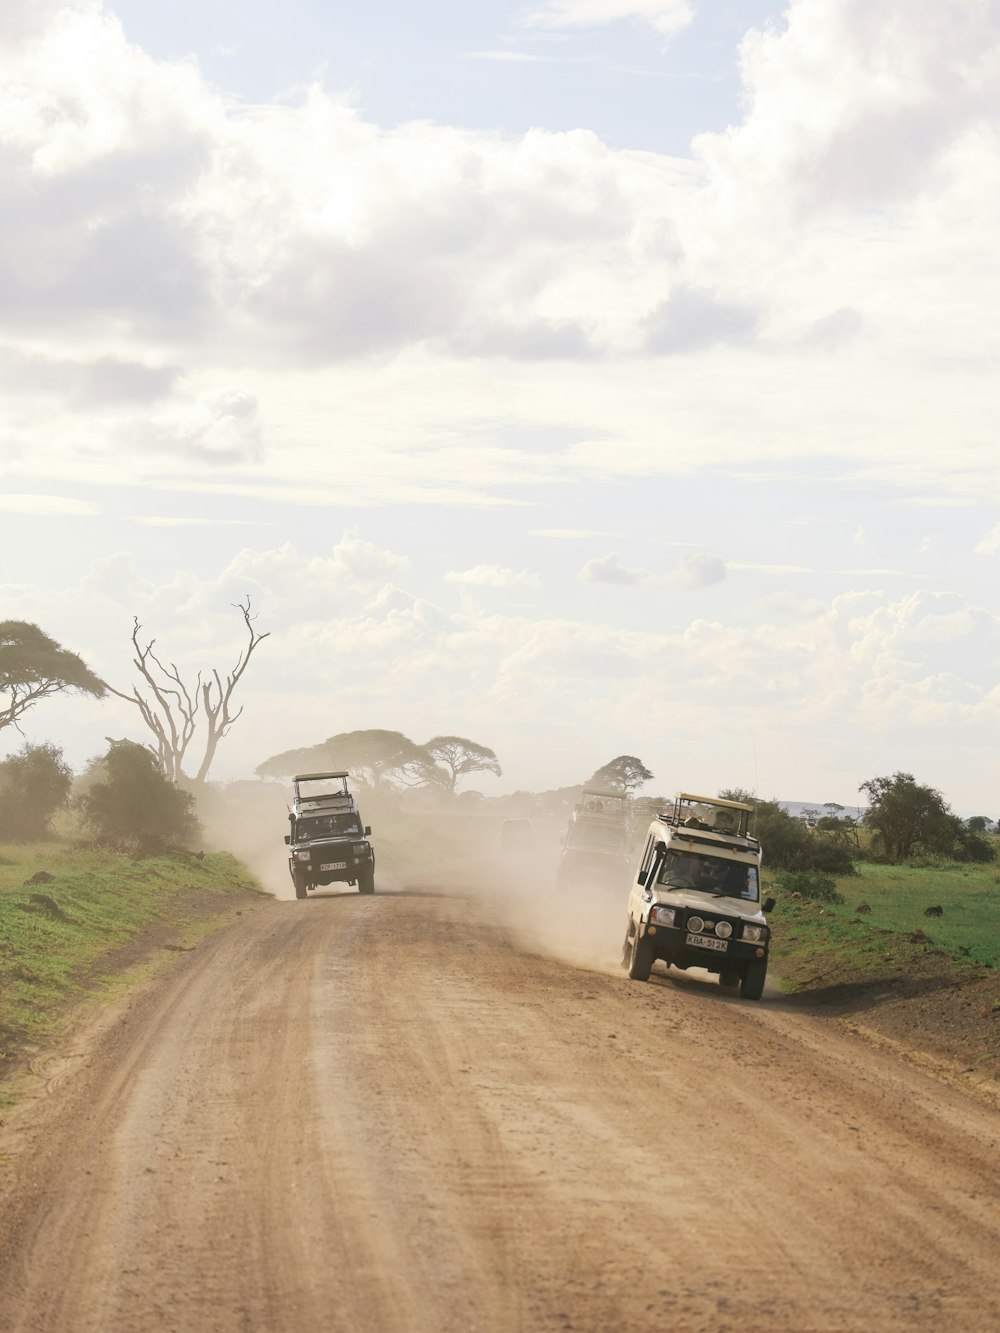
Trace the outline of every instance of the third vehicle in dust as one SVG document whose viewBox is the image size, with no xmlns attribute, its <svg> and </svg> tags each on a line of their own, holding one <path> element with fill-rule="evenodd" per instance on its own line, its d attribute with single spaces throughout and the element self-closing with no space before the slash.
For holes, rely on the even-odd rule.
<svg viewBox="0 0 1000 1333">
<path fill-rule="evenodd" d="M 646 981 L 657 959 L 681 969 L 696 967 L 718 974 L 720 985 L 739 988 L 741 997 L 757 1001 L 764 991 L 770 934 L 765 914 L 773 908 L 773 900 L 760 901 L 761 845 L 748 831 L 751 805 L 679 792 L 671 809 L 651 821 L 628 901 L 628 921 L 621 962 L 631 980 Z"/>
</svg>

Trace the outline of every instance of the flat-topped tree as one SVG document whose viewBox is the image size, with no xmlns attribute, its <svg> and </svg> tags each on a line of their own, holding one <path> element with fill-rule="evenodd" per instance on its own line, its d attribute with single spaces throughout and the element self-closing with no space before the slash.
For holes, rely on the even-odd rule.
<svg viewBox="0 0 1000 1333">
<path fill-rule="evenodd" d="M 294 749 L 272 756 L 257 766 L 256 772 L 263 777 L 291 777 L 298 773 L 326 770 L 347 770 L 357 780 L 371 787 L 417 784 L 428 780 L 427 770 L 433 763 L 425 749 L 399 732 L 379 729 L 369 729 L 336 734 L 313 746 Z"/>
<path fill-rule="evenodd" d="M 654 774 L 636 756 L 620 755 L 597 770 L 585 785 L 619 790 L 630 796 L 637 788 L 653 778 Z"/>
<path fill-rule="evenodd" d="M 487 771 L 499 777 L 503 772 L 494 750 L 459 736 L 436 736 L 426 743 L 423 748 L 440 774 L 434 773 L 432 780 L 450 793 L 454 794 L 458 780 L 470 772 Z"/>
<path fill-rule="evenodd" d="M 33 623 L 8 620 L 0 623 L 0 729 L 13 725 L 17 727 L 23 714 L 43 699 L 62 693 L 77 692 L 100 698 L 106 693 L 105 683 L 95 675 L 78 655 L 64 648 Z"/>
</svg>

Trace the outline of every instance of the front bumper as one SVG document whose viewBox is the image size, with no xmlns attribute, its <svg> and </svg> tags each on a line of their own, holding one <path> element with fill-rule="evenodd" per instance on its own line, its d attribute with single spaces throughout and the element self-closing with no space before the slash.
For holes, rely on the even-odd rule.
<svg viewBox="0 0 1000 1333">
<path fill-rule="evenodd" d="M 648 942 L 656 958 L 681 968 L 698 967 L 715 972 L 730 968 L 742 968 L 746 963 L 766 961 L 768 957 L 768 942 L 752 943 L 733 938 L 725 940 L 711 934 L 692 935 L 684 926 L 678 927 L 642 922 L 641 937 Z M 691 939 L 698 939 L 701 943 L 692 943 Z"/>
<path fill-rule="evenodd" d="M 354 844 L 350 843 L 333 843 L 311 844 L 291 848 L 289 863 L 291 868 L 313 884 L 325 885 L 340 882 L 355 883 L 359 877 L 373 869 L 374 857 L 371 847 L 366 844 L 364 853 L 354 852 Z M 309 850 L 309 860 L 298 859 L 295 853 Z"/>
</svg>

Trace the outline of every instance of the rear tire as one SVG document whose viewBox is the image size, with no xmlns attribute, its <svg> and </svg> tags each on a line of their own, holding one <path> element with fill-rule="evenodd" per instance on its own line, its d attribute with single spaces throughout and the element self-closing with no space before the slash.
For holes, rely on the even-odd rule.
<svg viewBox="0 0 1000 1333">
<path fill-rule="evenodd" d="M 767 961 L 759 962 L 755 961 L 748 964 L 745 969 L 740 984 L 740 992 L 741 998 L 752 1000 L 760 1000 L 764 989 L 767 969 Z"/>
<path fill-rule="evenodd" d="M 649 977 L 654 959 L 653 949 L 647 940 L 640 937 L 638 923 L 631 944 L 627 970 L 627 974 L 630 980 L 645 982 Z"/>
<path fill-rule="evenodd" d="M 738 969 L 734 968 L 728 968 L 721 971 L 719 975 L 719 986 L 726 988 L 734 988 L 741 985 L 742 980 Z"/>
</svg>

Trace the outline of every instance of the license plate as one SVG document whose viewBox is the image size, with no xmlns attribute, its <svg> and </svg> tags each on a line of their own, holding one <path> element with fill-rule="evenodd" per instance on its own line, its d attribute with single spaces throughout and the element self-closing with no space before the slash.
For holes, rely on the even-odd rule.
<svg viewBox="0 0 1000 1333">
<path fill-rule="evenodd" d="M 726 951 L 729 943 L 725 940 L 713 937 L 696 934 L 688 933 L 686 937 L 686 944 L 705 949 L 721 952 Z"/>
<path fill-rule="evenodd" d="M 320 870 L 325 871 L 346 868 L 346 862 L 337 862 L 335 863 L 324 863 L 320 865 Z"/>
</svg>

